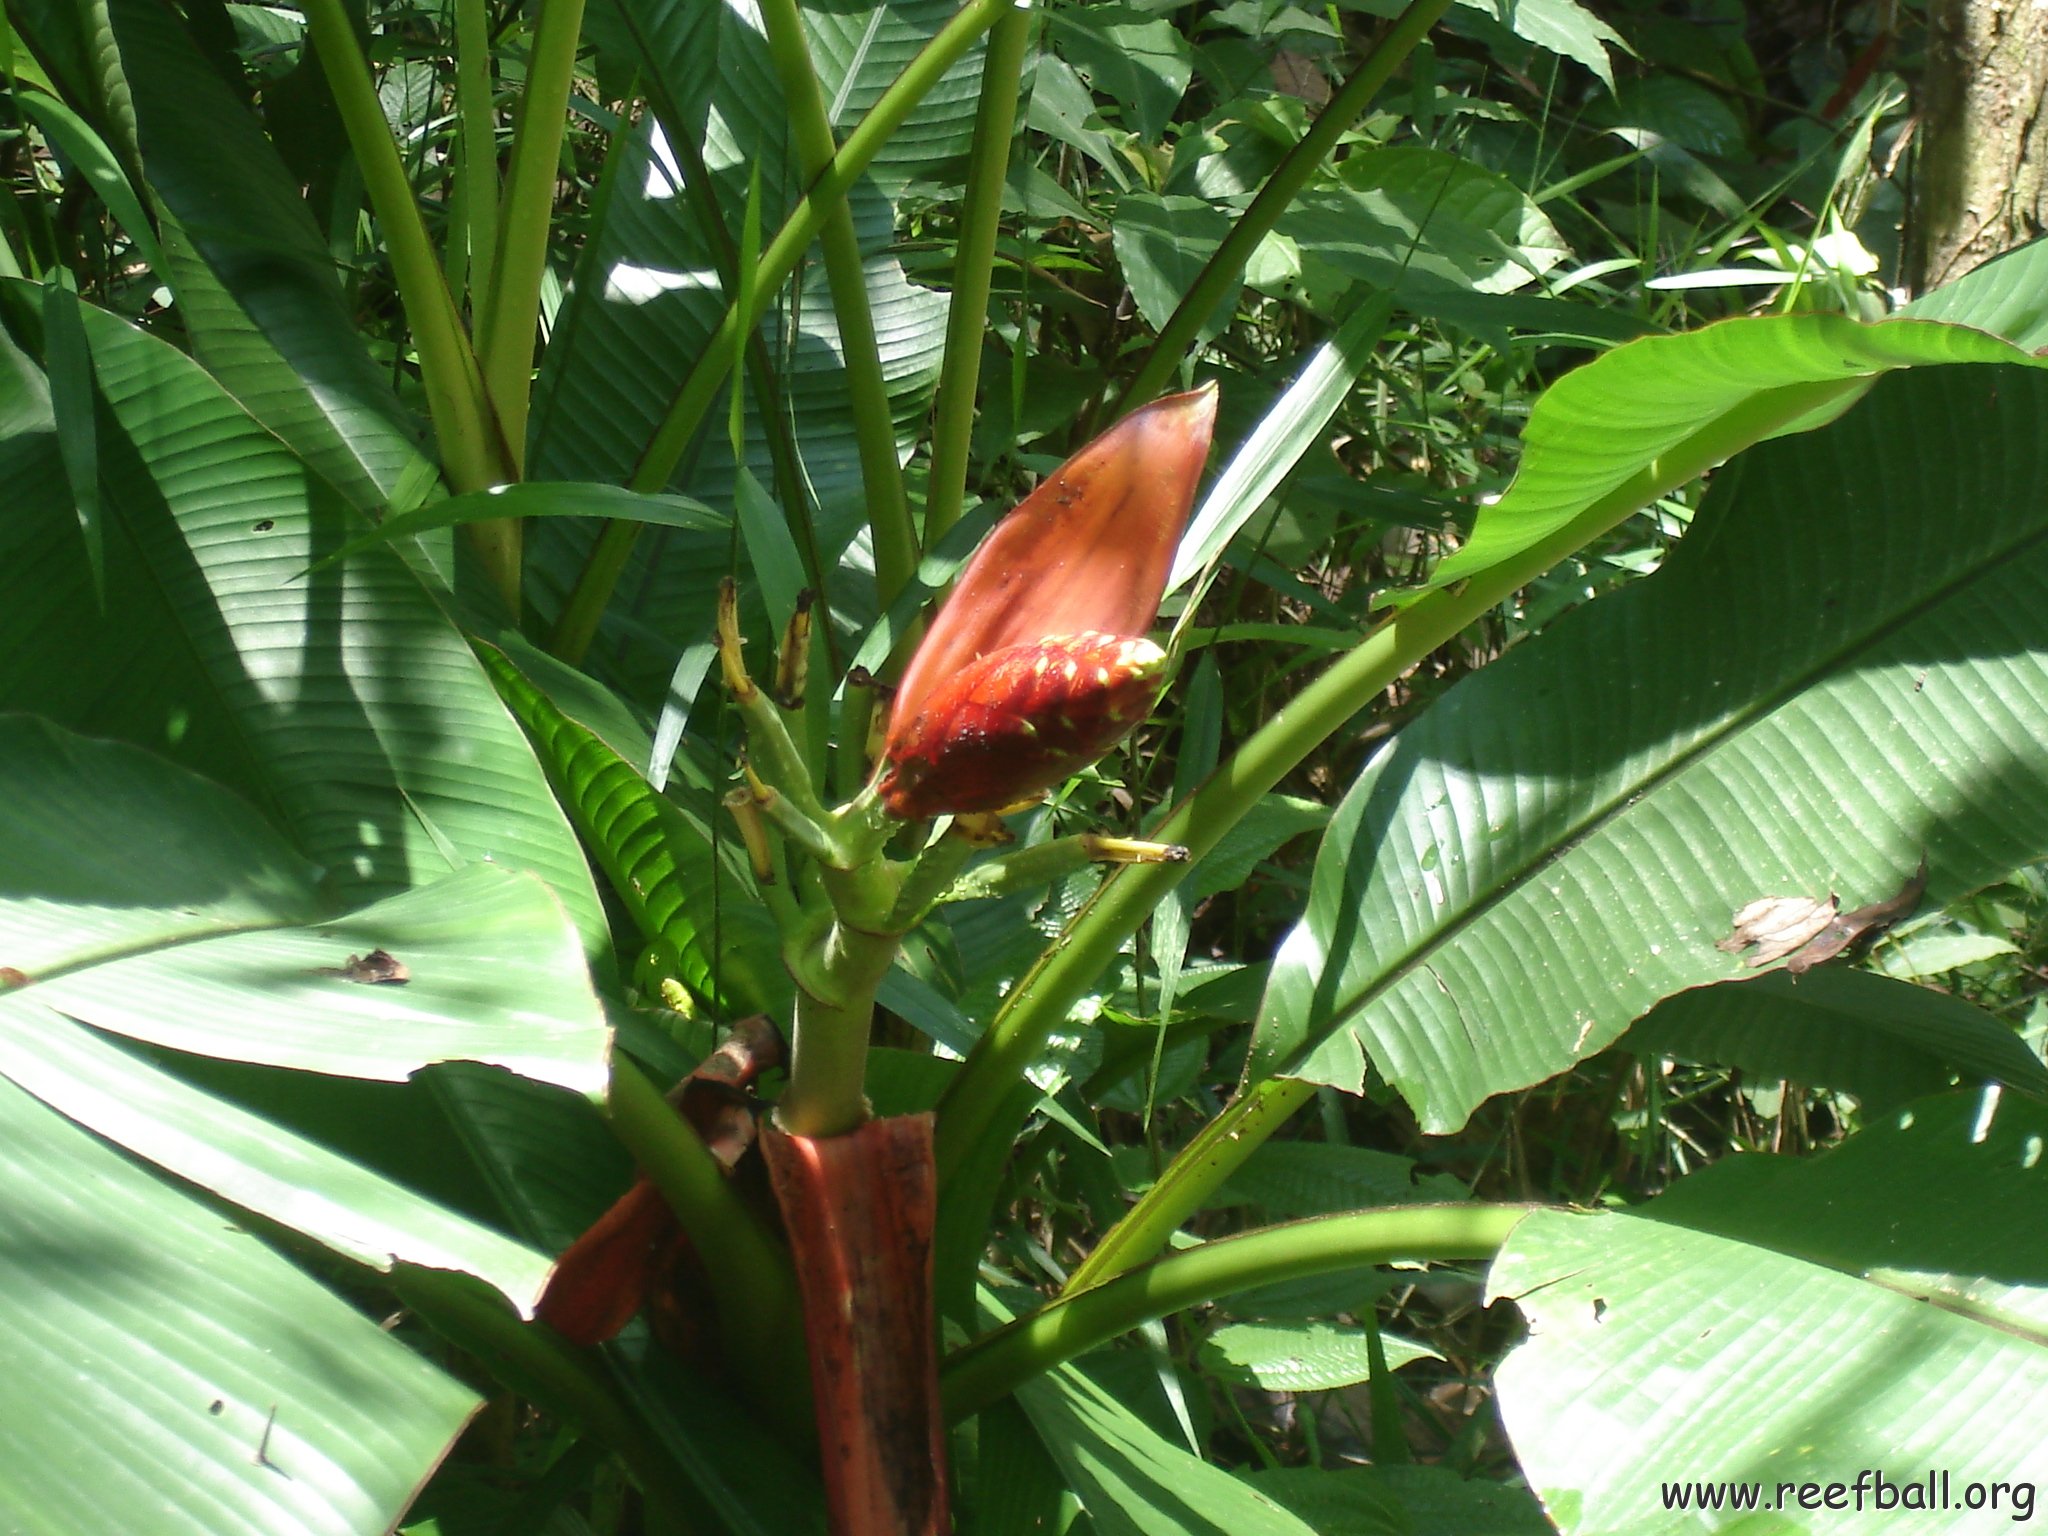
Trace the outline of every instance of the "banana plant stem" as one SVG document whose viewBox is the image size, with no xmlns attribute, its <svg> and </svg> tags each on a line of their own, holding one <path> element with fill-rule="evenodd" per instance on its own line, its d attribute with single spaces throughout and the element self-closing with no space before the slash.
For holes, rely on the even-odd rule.
<svg viewBox="0 0 2048 1536">
<path fill-rule="evenodd" d="M 1235 1150 L 1242 1142 L 1256 1148 L 1316 1094 L 1314 1085 L 1295 1079 L 1270 1078 L 1247 1087 L 1186 1146 L 1163 1171 L 1146 1196 L 1106 1233 L 1061 1289 L 1066 1297 L 1100 1284 L 1161 1250 L 1172 1231 L 1206 1200 L 1245 1156 Z"/>
<path fill-rule="evenodd" d="M 829 208 L 820 237 L 846 374 L 846 383 L 873 540 L 879 603 L 883 612 L 914 575 L 918 557 L 897 452 L 895 427 L 867 292 L 865 270 L 850 206 L 843 198 Z M 827 169 L 838 149 L 795 0 L 761 0 L 760 10 L 791 121 L 792 140 L 803 177 L 808 183 Z"/>
<path fill-rule="evenodd" d="M 1239 280 L 1253 252 L 1293 202 L 1299 192 L 1407 56 L 1449 8 L 1452 0 L 1411 0 L 1394 25 L 1375 44 L 1303 136 L 1282 158 L 1245 212 L 1237 220 L 1166 323 L 1119 400 L 1114 414 L 1120 416 L 1153 398 L 1170 378 L 1205 322 Z"/>
<path fill-rule="evenodd" d="M 658 491 L 665 486 L 723 384 L 732 361 L 734 335 L 755 326 L 835 207 L 928 92 L 1014 0 L 970 0 L 919 52 L 850 133 L 760 256 L 745 314 L 731 304 L 683 382 L 628 482 L 635 491 Z M 612 521 L 605 526 L 557 624 L 549 646 L 555 655 L 575 663 L 583 656 L 639 532 L 639 523 Z"/>
<path fill-rule="evenodd" d="M 486 0 L 455 0 L 458 111 L 461 131 L 460 173 L 464 204 L 468 283 L 472 315 L 488 310 L 496 252 L 499 191 L 496 132 Z"/>
<path fill-rule="evenodd" d="M 978 110 L 959 221 L 943 365 L 937 390 L 923 534 L 929 548 L 957 521 L 964 496 L 970 457 L 980 363 L 985 340 L 994 251 L 999 230 L 1003 193 L 1011 160 L 1022 67 L 1031 40 L 1034 12 L 1021 7 L 1008 10 L 991 31 L 985 57 Z"/>
<path fill-rule="evenodd" d="M 606 1110 L 611 1129 L 670 1204 L 701 1255 L 716 1300 L 720 1327 L 735 1358 L 750 1358 L 762 1366 L 749 1380 L 776 1384 L 761 1404 L 787 1428 L 808 1433 L 808 1403 L 800 1399 L 809 1371 L 803 1352 L 799 1298 L 789 1256 L 768 1233 L 700 1138 L 637 1068 L 615 1051 Z"/>
<path fill-rule="evenodd" d="M 1152 831 L 1156 838 L 1186 845 L 1196 861 L 1270 789 L 1411 667 L 1552 566 L 1635 511 L 1759 440 L 1865 387 L 1864 379 L 1763 391 L 1583 509 L 1572 521 L 1456 587 L 1435 590 L 1396 610 L 1281 709 Z M 1192 864 L 1144 864 L 1115 869 L 1059 939 L 1010 993 L 939 1105 L 937 1152 L 942 1189 L 986 1136 L 1008 1137 L 1016 1130 L 997 1111 L 1050 1034 Z M 1142 1260 L 1279 1122 L 1270 1119 L 1263 1130 L 1230 1138 L 1196 1178 L 1161 1181 L 1123 1220 L 1150 1227 L 1157 1241 L 1125 1246 L 1119 1262 Z M 1249 1114 L 1244 1097 L 1225 1116 Z"/>
<path fill-rule="evenodd" d="M 503 430 L 515 474 L 522 469 L 539 301 L 567 113 L 585 0 L 540 0 L 517 119 L 486 304 L 477 323 L 477 352 L 487 391 Z"/>
<path fill-rule="evenodd" d="M 516 478 L 515 462 L 489 403 L 483 376 L 415 200 L 414 191 L 389 130 L 374 85 L 341 0 L 307 0 L 306 18 L 383 234 L 416 349 L 444 472 L 455 493 L 475 491 Z M 510 545 L 485 522 L 470 535 L 494 586 L 515 614 L 520 604 L 516 537 Z"/>
<path fill-rule="evenodd" d="M 877 989 L 896 957 L 900 937 L 885 926 L 901 891 L 901 872 L 884 861 L 874 860 L 851 869 L 819 869 L 836 914 L 815 963 L 799 974 L 787 1088 L 776 1109 L 778 1125 L 795 1136 L 827 1137 L 853 1130 L 869 1117 L 864 1090 L 866 1060 Z"/>
<path fill-rule="evenodd" d="M 593 1361 L 544 1327 L 523 1323 L 501 1304 L 461 1277 L 435 1271 L 406 1269 L 393 1274 L 392 1284 L 402 1300 L 427 1324 L 475 1357 L 504 1385 L 574 1422 L 621 1456 L 632 1478 L 647 1496 L 669 1506 L 691 1507 L 698 1499 L 682 1472 L 648 1435 L 638 1416 L 620 1399 Z"/>
<path fill-rule="evenodd" d="M 1066 1295 L 958 1350 L 941 1365 L 942 1390 L 949 1419 L 965 1418 L 999 1400 L 1028 1379 L 1146 1322 L 1215 1298 L 1267 1284 L 1398 1261 L 1492 1258 L 1529 1206 L 1472 1204 L 1404 1206 L 1309 1219 L 1212 1241 L 1153 1262 L 1085 1292 Z"/>
<path fill-rule="evenodd" d="M 478 490 L 507 477 L 496 474 L 495 428 L 487 428 L 481 377 L 416 204 L 413 190 L 388 128 L 370 74 L 340 0 L 309 0 L 305 13 L 345 127 L 381 225 L 410 322 L 445 468 L 456 492 Z"/>
</svg>

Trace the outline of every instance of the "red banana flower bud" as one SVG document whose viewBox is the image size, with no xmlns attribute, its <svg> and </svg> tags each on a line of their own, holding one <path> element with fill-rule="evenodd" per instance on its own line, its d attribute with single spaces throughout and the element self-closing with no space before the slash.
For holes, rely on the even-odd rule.
<svg viewBox="0 0 2048 1536">
<path fill-rule="evenodd" d="M 1216 405 L 1214 385 L 1144 406 L 1077 452 L 1001 522 L 971 557 L 904 674 L 893 704 L 879 789 L 885 808 L 905 819 L 1000 809 L 1049 787 L 1096 759 L 1142 721 L 1153 703 L 1165 656 L 1143 637 L 1154 621 L 1210 444 Z"/>
<path fill-rule="evenodd" d="M 1166 656 L 1151 640 L 1088 632 L 1002 648 L 976 661 L 934 691 L 909 727 L 890 741 L 887 771 L 879 789 L 890 813 L 906 819 L 998 810 L 1058 783 L 1101 756 L 1149 714 Z"/>
</svg>

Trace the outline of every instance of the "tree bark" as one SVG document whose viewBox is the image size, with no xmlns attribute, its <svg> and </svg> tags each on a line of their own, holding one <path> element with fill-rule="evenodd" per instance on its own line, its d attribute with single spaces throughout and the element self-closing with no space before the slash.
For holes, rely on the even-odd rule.
<svg viewBox="0 0 2048 1536">
<path fill-rule="evenodd" d="M 1910 270 L 1916 292 L 1936 287 L 2048 228 L 2048 9 L 2034 0 L 1932 0 L 1910 247 Z"/>
</svg>

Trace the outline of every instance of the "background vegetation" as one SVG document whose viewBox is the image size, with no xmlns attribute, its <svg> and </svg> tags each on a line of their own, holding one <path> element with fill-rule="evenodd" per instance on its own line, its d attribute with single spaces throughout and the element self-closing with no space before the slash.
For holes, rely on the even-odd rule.
<svg viewBox="0 0 2048 1536">
<path fill-rule="evenodd" d="M 2048 1399 L 2048 1110 L 2048 548 L 2045 258 L 2028 247 L 1917 298 L 1900 287 L 1923 40 L 1910 8 L 1419 3 L 708 5 L 9 0 L 0 145 L 0 1303 L 0 1525 L 59 1533 L 812 1531 L 825 1521 L 774 1247 L 711 1196 L 692 1339 L 641 1323 L 601 1352 L 572 1350 L 530 1320 L 551 1259 L 681 1134 L 650 1101 L 741 1015 L 791 1009 L 776 927 L 721 800 L 741 736 L 709 643 L 719 578 L 737 576 L 757 662 L 809 588 L 818 602 L 798 748 L 848 796 L 859 786 L 870 690 L 979 534 L 1068 452 L 1163 388 L 1219 383 L 1217 451 L 1162 617 L 1177 677 L 1144 729 L 1013 827 L 1025 846 L 1097 827 L 1186 843 L 1189 863 L 1078 873 L 938 909 L 887 976 L 867 1087 L 878 1111 L 938 1110 L 938 1273 L 958 1526 L 973 1533 L 1642 1531 L 1733 1526 L 1663 1507 L 1675 1479 L 2048 1481 L 2032 1406 Z M 1883 904 L 1925 866 L 1925 898 L 1842 958 L 1798 972 L 1716 946 L 1754 900 Z M 2005 1530 L 2012 1509 L 1777 1512 L 1741 1530 Z M 404 985 L 351 984 L 377 949 L 407 968 Z"/>
</svg>

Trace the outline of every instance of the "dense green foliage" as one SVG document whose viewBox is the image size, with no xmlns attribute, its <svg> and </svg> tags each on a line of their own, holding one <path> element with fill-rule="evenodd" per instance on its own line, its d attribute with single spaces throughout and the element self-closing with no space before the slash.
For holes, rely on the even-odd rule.
<svg viewBox="0 0 2048 1536">
<path fill-rule="evenodd" d="M 2003 1483 L 2003 1507 L 1941 1514 L 1788 1506 L 1744 1531 L 2002 1530 L 2048 1470 L 2032 1406 L 2048 1399 L 2048 1067 L 2048 296 L 2048 247 L 2025 248 L 1929 296 L 1894 292 L 1914 55 L 1857 7 L 1835 27 L 1709 0 L 1681 6 L 1071 3 L 355 5 L 8 0 L 0 75 L 0 1380 L 0 1529 L 222 1536 L 824 1530 L 785 1256 L 750 1199 L 653 1100 L 741 1016 L 803 1017 L 796 897 L 829 861 L 778 843 L 794 881 L 763 882 L 727 808 L 745 732 L 711 643 L 720 579 L 733 576 L 759 676 L 810 591 L 809 688 L 785 720 L 792 765 L 851 800 L 865 778 L 870 718 L 937 594 L 1001 511 L 1126 410 L 1170 388 L 1220 385 L 1216 448 L 1160 619 L 1175 681 L 1136 735 L 1009 825 L 1025 850 L 1092 829 L 1184 845 L 1185 862 L 1079 867 L 923 911 L 885 976 L 864 1088 L 879 1113 L 937 1113 L 937 1272 L 957 1528 L 973 1533 L 1613 1532 L 1733 1528 L 1664 1502 L 1674 1481 Z M 707 1274 L 691 1341 L 644 1323 L 588 1352 L 531 1321 L 552 1260 L 625 1188 L 635 1158 L 681 1207 Z M 1913 888 L 1926 888 L 1827 964 L 1730 950 L 1738 910 L 1792 897 L 1821 925 Z"/>
</svg>

